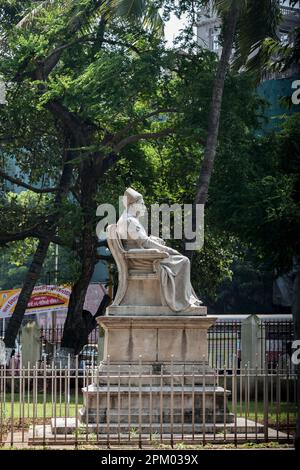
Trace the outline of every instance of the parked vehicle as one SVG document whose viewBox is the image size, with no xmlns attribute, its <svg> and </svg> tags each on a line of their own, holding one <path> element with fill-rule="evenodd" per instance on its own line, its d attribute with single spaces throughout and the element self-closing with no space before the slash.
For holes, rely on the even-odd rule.
<svg viewBox="0 0 300 470">
<path fill-rule="evenodd" d="M 79 355 L 79 368 L 82 369 L 87 368 L 85 367 L 91 366 L 97 364 L 98 354 L 98 345 L 94 344 L 89 344 L 91 345 L 85 345 Z"/>
</svg>

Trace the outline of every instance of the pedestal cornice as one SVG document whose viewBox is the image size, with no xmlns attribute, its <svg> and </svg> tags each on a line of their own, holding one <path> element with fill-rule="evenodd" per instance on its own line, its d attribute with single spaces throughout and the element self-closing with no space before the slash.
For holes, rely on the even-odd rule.
<svg viewBox="0 0 300 470">
<path fill-rule="evenodd" d="M 102 316 L 97 318 L 97 323 L 105 329 L 115 328 L 119 329 L 126 328 L 145 328 L 174 329 L 188 329 L 192 328 L 203 329 L 209 329 L 216 321 L 218 317 L 208 316 L 201 316 L 197 317 L 193 316 L 124 316 Z"/>
</svg>

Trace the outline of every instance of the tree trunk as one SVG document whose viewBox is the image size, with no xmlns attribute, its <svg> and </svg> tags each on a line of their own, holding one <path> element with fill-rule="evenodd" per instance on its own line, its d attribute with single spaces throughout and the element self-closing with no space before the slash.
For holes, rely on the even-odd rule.
<svg viewBox="0 0 300 470">
<path fill-rule="evenodd" d="M 83 215 L 83 228 L 81 258 L 81 272 L 79 278 L 73 287 L 69 302 L 68 310 L 61 344 L 61 348 L 66 348 L 75 354 L 79 353 L 82 346 L 82 338 L 86 336 L 86 323 L 83 314 L 83 309 L 86 293 L 92 277 L 97 259 L 97 246 L 98 240 L 96 234 L 96 212 L 97 206 L 94 199 L 97 187 L 97 173 L 94 168 L 93 164 L 85 166 L 80 176 L 81 182 L 81 204 Z"/>
<path fill-rule="evenodd" d="M 197 186 L 197 192 L 193 203 L 192 214 L 192 229 L 195 234 L 197 230 L 196 217 L 196 205 L 201 204 L 205 205 L 207 200 L 209 186 L 213 170 L 218 140 L 220 119 L 223 95 L 226 73 L 229 67 L 230 59 L 232 53 L 239 9 L 234 1 L 228 13 L 223 20 L 224 37 L 222 53 L 218 64 L 217 71 L 213 86 L 212 99 L 208 119 L 207 137 L 205 147 L 204 154 Z M 192 262 L 194 251 L 186 251 L 186 244 L 196 241 L 196 234 L 194 240 L 185 240 L 185 245 L 182 249 Z"/>
<path fill-rule="evenodd" d="M 232 52 L 236 27 L 238 16 L 238 8 L 234 1 L 228 13 L 225 18 L 224 31 L 224 42 L 221 57 L 218 65 L 217 72 L 214 82 L 213 89 L 212 100 L 209 114 L 208 123 L 207 137 L 203 160 L 201 167 L 198 183 L 198 190 L 195 199 L 195 204 L 205 204 L 207 200 L 209 186 L 213 169 L 218 139 L 220 118 L 221 112 L 222 102 L 226 73 L 229 67 L 230 59 Z"/>
<path fill-rule="evenodd" d="M 53 235 L 55 235 L 58 217 L 59 216 L 51 216 L 45 231 L 45 236 L 39 239 L 39 242 L 31 264 L 27 273 L 14 311 L 9 321 L 4 340 L 6 348 L 14 348 L 16 339 L 24 317 L 26 309 L 36 283 L 38 281 L 48 250 Z M 58 207 L 63 197 L 68 191 L 70 186 L 72 174 L 72 166 L 69 164 L 65 164 L 63 169 L 57 194 L 55 200 L 55 206 Z"/>
<path fill-rule="evenodd" d="M 47 254 L 50 243 L 49 237 L 40 239 L 30 267 L 27 273 L 15 308 L 11 318 L 10 317 L 4 340 L 6 348 L 14 348 L 16 339 L 29 301 L 36 283 L 40 275 L 43 264 Z"/>
<path fill-rule="evenodd" d="M 61 348 L 67 348 L 73 351 L 74 354 L 78 354 L 82 346 L 82 337 L 86 336 L 85 332 L 86 328 L 85 322 L 83 316 L 83 309 L 86 293 L 92 277 L 96 259 L 96 244 L 94 232 L 94 227 L 91 232 L 90 227 L 84 230 L 83 239 L 82 266 L 80 276 L 76 283 L 73 286 L 69 302 L 67 317 L 65 322 L 63 335 L 61 343 Z"/>
</svg>

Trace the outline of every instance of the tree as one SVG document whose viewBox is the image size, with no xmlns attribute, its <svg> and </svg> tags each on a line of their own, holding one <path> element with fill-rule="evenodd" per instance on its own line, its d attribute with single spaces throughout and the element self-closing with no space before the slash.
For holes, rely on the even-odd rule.
<svg viewBox="0 0 300 470">
<path fill-rule="evenodd" d="M 235 48 L 236 61 L 240 66 L 246 64 L 251 53 L 257 55 L 262 41 L 267 37 L 275 37 L 279 15 L 278 2 L 273 0 L 255 1 L 246 1 L 242 2 L 234 0 L 231 1 L 217 0 L 213 2 L 216 10 L 220 16 L 222 21 L 222 51 L 214 81 L 208 121 L 207 134 L 204 154 L 201 164 L 196 194 L 194 200 L 194 207 L 198 204 L 205 205 L 207 201 L 209 188 L 214 166 L 218 143 L 220 122 L 225 81 L 226 74 L 230 66 L 234 46 Z M 260 11 L 260 15 L 258 20 L 256 11 Z M 196 229 L 195 220 L 193 220 L 194 229 Z M 193 252 L 189 255 L 193 260 Z"/>
<path fill-rule="evenodd" d="M 220 227 L 227 233 L 239 238 L 243 242 L 252 249 L 259 261 L 268 263 L 269 270 L 281 274 L 291 270 L 293 266 L 294 290 L 292 313 L 294 318 L 295 330 L 295 339 L 299 339 L 299 298 L 300 294 L 299 285 L 299 254 L 300 250 L 299 239 L 300 222 L 299 201 L 300 175 L 299 131 L 300 113 L 298 112 L 284 119 L 281 132 L 261 137 L 250 137 L 244 143 L 243 148 L 236 148 L 229 153 L 223 146 L 216 170 L 214 182 L 211 188 L 210 201 L 212 212 L 212 222 Z M 297 437 L 299 434 L 299 421 L 297 426 Z"/>
<path fill-rule="evenodd" d="M 188 107 L 179 135 L 173 135 L 161 141 L 139 143 L 127 149 L 115 166 L 106 175 L 104 194 L 111 194 L 109 200 L 116 200 L 124 187 L 132 186 L 144 194 L 147 205 L 154 203 L 183 204 L 193 199 L 197 182 L 198 168 L 202 158 L 207 118 L 207 110 L 210 97 L 209 88 L 215 72 L 216 61 L 211 53 L 210 74 L 201 74 L 200 56 L 194 56 L 193 60 L 185 60 L 186 77 L 184 90 L 181 89 L 181 82 L 178 83 L 178 92 Z M 218 185 L 218 193 L 207 205 L 205 215 L 205 242 L 202 250 L 195 252 L 192 270 L 193 285 L 198 295 L 211 309 L 215 309 L 221 293 L 219 286 L 225 281 L 231 283 L 233 264 L 242 263 L 246 256 L 247 243 L 239 240 L 238 234 L 228 235 L 222 224 L 217 222 L 223 220 L 225 212 L 218 212 L 219 220 L 215 220 L 214 206 L 222 202 L 223 196 L 222 192 L 231 182 L 231 176 L 239 182 L 238 176 L 230 170 L 233 165 L 237 174 L 243 169 L 243 164 L 247 162 L 248 152 L 252 154 L 251 145 L 259 125 L 262 101 L 255 92 L 255 84 L 247 73 L 237 74 L 230 72 L 226 78 L 225 90 L 223 102 L 223 117 L 220 128 L 220 157 L 216 162 L 215 178 L 212 182 L 212 195 L 216 194 L 215 185 Z M 181 240 L 172 240 L 172 247 L 182 250 Z M 255 273 L 252 258 L 248 273 Z M 194 75 L 201 76 L 201 80 L 194 81 Z M 206 67 L 208 66 L 208 58 L 204 55 Z M 262 267 L 255 271 L 260 274 Z M 101 194 L 97 198 L 101 203 Z M 199 136 L 203 136 L 202 143 Z M 188 90 L 188 101 L 186 91 Z"/>
<path fill-rule="evenodd" d="M 19 87 L 28 87 L 32 94 L 32 116 L 38 111 L 45 113 L 46 122 L 52 119 L 67 143 L 66 148 L 68 159 L 64 161 L 63 172 L 67 171 L 70 176 L 70 184 L 64 195 L 71 192 L 79 209 L 80 234 L 75 248 L 81 262 L 80 272 L 72 290 L 62 346 L 79 352 L 86 325 L 82 313 L 85 294 L 97 260 L 96 213 L 97 204 L 96 195 L 107 171 L 116 164 L 125 148 L 137 142 L 168 138 L 171 134 L 180 133 L 182 128 L 189 132 L 183 120 L 190 107 L 184 98 L 184 87 L 187 80 L 187 64 L 193 63 L 195 55 L 184 55 L 165 50 L 159 36 L 140 25 L 133 25 L 128 21 L 109 22 L 101 13 L 102 2 L 86 1 L 69 3 L 49 2 L 36 13 L 5 32 L 5 52 L 2 68 L 6 81 L 12 83 L 12 92 Z M 38 276 L 50 242 L 56 235 L 56 230 L 63 216 L 63 199 L 53 199 L 55 218 L 50 218 L 39 239 L 43 252 L 38 251 L 22 290 L 26 294 L 22 305 L 16 314 L 17 321 L 12 320 L 13 329 L 9 330 L 11 341 L 26 307 L 26 299 Z M 214 67 L 211 53 L 202 53 L 198 73 L 203 69 L 203 75 L 208 76 L 209 67 Z"/>
<path fill-rule="evenodd" d="M 37 100 L 31 87 L 26 82 L 21 84 L 10 83 L 7 94 L 9 101 L 9 105 L 1 107 L 1 157 L 4 169 L 0 171 L 0 177 L 4 182 L 13 184 L 39 195 L 39 202 L 31 209 L 30 203 L 23 205 L 18 205 L 19 198 L 13 196 L 9 202 L 5 197 L 1 197 L 1 210 L 8 223 L 1 228 L 0 239 L 0 244 L 6 244 L 11 241 L 22 240 L 29 237 L 34 237 L 38 239 L 34 255 L 29 266 L 17 304 L 9 323 L 5 336 L 5 343 L 7 348 L 13 348 L 26 308 L 34 287 L 39 277 L 51 242 L 54 238 L 59 217 L 59 208 L 70 187 L 72 176 L 72 166 L 67 164 L 71 154 L 67 149 L 69 142 L 62 134 L 51 117 L 43 110 L 37 109 Z M 19 171 L 28 175 L 28 182 L 5 171 L 11 162 L 19 166 Z M 50 187 L 48 181 L 52 178 L 58 185 Z M 47 174 L 43 173 L 47 164 L 49 169 Z M 3 68 L 3 74 L 8 71 Z"/>
<path fill-rule="evenodd" d="M 221 0 L 214 0 L 213 5 L 222 22 L 222 53 L 219 61 L 213 86 L 207 129 L 207 134 L 204 154 L 201 164 L 196 194 L 194 198 L 194 204 L 206 204 L 209 186 L 213 170 L 217 148 L 222 102 L 226 73 L 229 68 L 233 50 L 235 47 L 235 62 L 241 66 L 248 62 L 250 54 L 261 57 L 260 50 L 265 38 L 276 39 L 276 30 L 279 19 L 279 8 L 277 0 L 257 0 L 253 1 Z M 123 15 L 137 15 L 147 11 L 147 2 L 122 0 L 117 0 L 109 3 L 118 5 Z M 183 2 L 183 6 L 177 9 L 190 11 L 194 20 L 195 8 L 194 2 Z M 203 0 L 201 5 L 206 5 L 211 2 Z M 170 2 L 164 2 L 167 7 Z M 259 10 L 260 16 L 256 15 Z"/>
</svg>

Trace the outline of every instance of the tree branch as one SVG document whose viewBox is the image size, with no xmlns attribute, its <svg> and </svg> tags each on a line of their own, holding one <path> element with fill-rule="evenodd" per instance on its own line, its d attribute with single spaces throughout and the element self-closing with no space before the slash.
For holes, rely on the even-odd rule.
<svg viewBox="0 0 300 470">
<path fill-rule="evenodd" d="M 70 190 L 73 195 L 77 201 L 79 204 L 81 200 L 80 198 L 80 195 L 76 188 L 75 187 L 71 187 L 73 188 L 70 188 Z"/>
<path fill-rule="evenodd" d="M 113 142 L 117 141 L 119 137 L 128 132 L 132 127 L 140 122 L 150 118 L 159 114 L 168 113 L 175 113 L 179 111 L 175 108 L 159 108 L 143 116 L 141 116 L 137 118 L 132 121 L 126 126 L 116 133 L 111 140 Z"/>
<path fill-rule="evenodd" d="M 102 6 L 103 0 L 95 0 L 79 11 L 81 12 L 71 16 L 65 31 L 65 37 L 70 40 L 82 27 L 87 19 L 87 17 L 92 15 Z M 32 74 L 37 80 L 45 80 L 51 72 L 58 62 L 64 49 L 70 46 L 71 42 L 67 44 L 61 44 L 51 53 L 44 60 L 40 61 L 36 69 Z M 17 25 L 18 28 L 26 27 L 31 23 L 40 12 L 42 13 L 45 2 L 43 2 L 35 9 L 34 9 L 21 20 Z M 32 57 L 33 56 L 26 57 L 26 65 L 28 64 Z M 53 0 L 48 0 L 51 4 Z M 72 14 L 72 11 L 67 12 Z"/>
<path fill-rule="evenodd" d="M 40 2 L 40 4 L 36 6 L 33 10 L 28 13 L 17 23 L 16 28 L 21 28 L 29 26 L 35 18 L 39 16 L 40 13 L 42 13 L 44 7 L 46 7 L 50 4 L 54 3 L 54 0 L 45 0 Z"/>
<path fill-rule="evenodd" d="M 131 44 L 127 42 L 123 42 L 106 39 L 103 39 L 103 43 L 105 43 L 113 45 L 118 45 L 127 47 L 127 48 L 132 50 L 138 54 L 139 56 L 141 53 L 138 48 Z"/>
<path fill-rule="evenodd" d="M 170 127 L 159 132 L 153 132 L 137 134 L 129 136 L 125 138 L 119 142 L 114 146 L 114 152 L 118 153 L 122 148 L 131 143 L 133 143 L 142 140 L 150 140 L 155 139 L 173 134 L 176 131 Z"/>
<path fill-rule="evenodd" d="M 6 246 L 7 243 L 15 241 L 23 240 L 30 237 L 37 238 L 37 226 L 33 226 L 28 229 L 18 232 L 14 233 L 0 233 L 0 246 Z"/>
<path fill-rule="evenodd" d="M 39 63 L 42 68 L 42 75 L 43 79 L 46 79 L 50 73 L 54 68 L 60 59 L 62 52 L 72 46 L 81 43 L 89 42 L 97 39 L 92 35 L 86 35 L 88 36 L 81 37 L 69 42 L 70 43 L 63 44 L 59 46 L 51 53 L 44 59 Z M 141 52 L 133 45 L 129 43 L 110 40 L 108 39 L 103 39 L 101 43 L 124 46 L 132 50 L 138 54 Z"/>
<path fill-rule="evenodd" d="M 46 78 L 57 64 L 60 58 L 63 51 L 68 48 L 78 43 L 84 42 L 88 42 L 96 38 L 93 37 L 95 36 L 90 35 L 88 36 L 82 37 L 65 44 L 58 46 L 49 56 L 44 59 L 41 63 L 43 70 L 43 74 L 44 78 Z"/>
<path fill-rule="evenodd" d="M 28 184 L 17 178 L 12 177 L 1 170 L 0 171 L 0 177 L 4 178 L 12 183 L 25 188 L 36 193 L 52 193 L 57 192 L 58 188 L 38 188 Z"/>
</svg>

